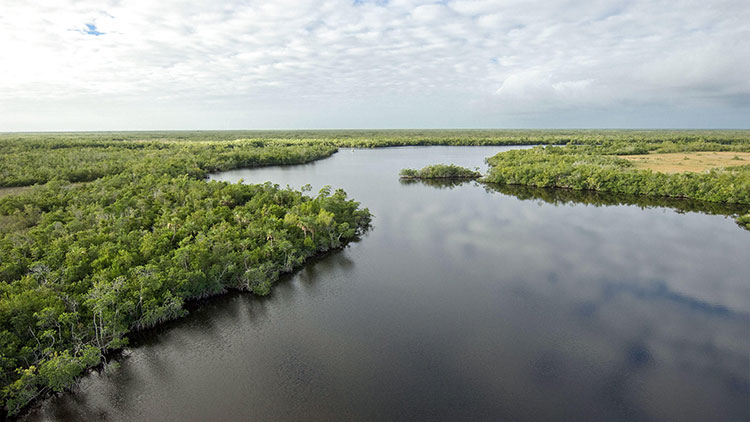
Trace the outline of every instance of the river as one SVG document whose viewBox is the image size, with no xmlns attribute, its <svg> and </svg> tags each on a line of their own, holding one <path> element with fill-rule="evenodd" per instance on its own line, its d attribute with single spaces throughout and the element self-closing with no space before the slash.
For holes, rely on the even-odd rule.
<svg viewBox="0 0 750 422">
<path fill-rule="evenodd" d="M 74 390 L 42 402 L 24 420 L 201 421 L 215 420 L 342 421 L 358 420 L 669 421 L 745 421 L 750 420 L 750 234 L 724 215 L 669 206 L 633 204 L 627 199 L 601 198 L 550 200 L 543 191 L 492 190 L 474 182 L 451 186 L 399 182 L 399 169 L 441 162 L 484 168 L 483 159 L 508 147 L 401 147 L 382 149 L 342 149 L 330 158 L 305 165 L 234 170 L 211 176 L 214 180 L 276 183 L 297 188 L 311 183 L 314 193 L 324 185 L 341 188 L 373 212 L 373 228 L 349 247 L 308 263 L 303 269 L 282 279 L 267 298 L 235 293 L 205 301 L 185 318 L 137 335 L 116 370 L 87 375 Z"/>
</svg>

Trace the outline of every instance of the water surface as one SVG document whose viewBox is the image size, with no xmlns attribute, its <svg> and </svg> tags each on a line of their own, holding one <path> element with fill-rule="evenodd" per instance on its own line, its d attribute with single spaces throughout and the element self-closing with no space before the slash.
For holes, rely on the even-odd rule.
<svg viewBox="0 0 750 422">
<path fill-rule="evenodd" d="M 208 301 L 186 318 L 139 336 L 115 373 L 88 375 L 74 391 L 49 400 L 28 416 L 28 420 L 196 421 L 217 420 L 473 420 L 748 421 L 750 387 L 750 234 L 714 208 L 669 206 L 608 197 L 570 198 L 532 190 L 488 189 L 474 182 L 450 187 L 398 182 L 399 169 L 443 162 L 484 167 L 482 159 L 508 147 L 405 147 L 371 150 L 345 149 L 327 159 L 306 165 L 229 171 L 212 177 L 216 180 L 277 183 L 298 188 L 310 182 L 314 192 L 325 185 L 342 188 L 374 213 L 374 227 L 358 242 L 316 261 L 280 282 L 268 298 L 236 293 Z"/>
</svg>

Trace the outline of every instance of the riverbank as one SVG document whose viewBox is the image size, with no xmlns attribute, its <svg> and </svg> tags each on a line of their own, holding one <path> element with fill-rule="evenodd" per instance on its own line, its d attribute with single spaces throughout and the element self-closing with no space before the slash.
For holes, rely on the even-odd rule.
<svg viewBox="0 0 750 422">
<path fill-rule="evenodd" d="M 729 167 L 714 167 L 702 172 L 661 172 L 640 168 L 633 163 L 633 159 L 625 159 L 618 154 L 630 145 L 609 144 L 596 147 L 581 148 L 576 146 L 556 147 L 539 147 L 529 150 L 503 152 L 487 159 L 490 168 L 488 173 L 482 180 L 489 183 L 580 190 L 589 190 L 624 194 L 693 199 L 701 201 L 742 205 L 750 208 L 750 165 L 741 165 Z M 676 146 L 672 145 L 670 149 L 680 148 L 691 153 L 730 150 L 729 154 L 739 155 L 750 148 L 750 140 L 732 145 L 685 143 Z M 658 166 L 664 154 L 658 155 L 658 146 L 654 146 L 655 154 L 649 154 L 649 150 L 642 151 L 642 162 L 651 159 L 650 164 Z M 747 216 L 742 213 L 736 216 L 737 224 L 748 229 Z"/>
</svg>

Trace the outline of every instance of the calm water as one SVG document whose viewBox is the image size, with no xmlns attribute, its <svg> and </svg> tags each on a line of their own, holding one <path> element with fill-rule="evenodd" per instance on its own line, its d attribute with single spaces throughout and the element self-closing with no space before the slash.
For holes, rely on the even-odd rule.
<svg viewBox="0 0 750 422">
<path fill-rule="evenodd" d="M 730 218 L 696 212 L 677 213 L 670 208 L 627 205 L 601 206 L 544 202 L 540 194 L 490 191 L 475 182 L 449 188 L 398 182 L 399 169 L 441 162 L 484 167 L 483 159 L 505 147 L 407 147 L 375 150 L 343 150 L 328 159 L 307 165 L 230 171 L 213 177 L 218 180 L 275 183 L 299 187 L 310 182 L 316 191 L 325 184 L 342 188 L 374 212 L 374 228 L 357 243 L 315 262 L 278 284 L 270 297 L 260 299 L 246 294 L 232 294 L 209 301 L 187 318 L 141 336 L 115 373 L 87 376 L 75 391 L 45 402 L 27 420 L 203 421 L 214 420 L 537 420 L 747 421 L 750 417 L 750 233 L 739 229 Z"/>
</svg>

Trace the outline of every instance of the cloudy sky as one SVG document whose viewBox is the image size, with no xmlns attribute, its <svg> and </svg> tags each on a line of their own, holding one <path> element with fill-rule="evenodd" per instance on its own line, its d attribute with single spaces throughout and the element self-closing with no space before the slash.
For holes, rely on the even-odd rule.
<svg viewBox="0 0 750 422">
<path fill-rule="evenodd" d="M 414 1 L 410 0 L 234 1 L 111 0 L 107 1 L 52 0 L 2 0 L 0 20 L 0 131 L 37 130 L 338 128 L 567 127 L 750 127 L 750 2 L 746 0 L 592 0 L 498 0 Z"/>
</svg>

